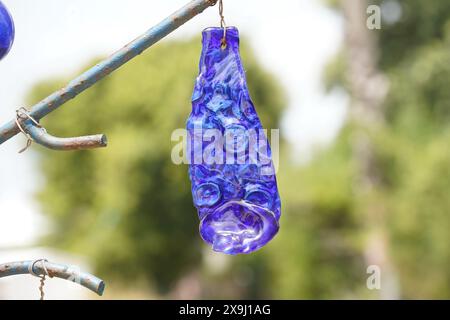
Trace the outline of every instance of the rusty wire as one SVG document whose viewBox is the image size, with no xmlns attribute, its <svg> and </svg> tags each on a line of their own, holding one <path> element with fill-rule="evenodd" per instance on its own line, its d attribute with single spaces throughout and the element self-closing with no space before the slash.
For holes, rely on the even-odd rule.
<svg viewBox="0 0 450 320">
<path fill-rule="evenodd" d="M 24 120 L 28 119 L 32 121 L 36 126 L 41 127 L 39 123 L 30 115 L 28 110 L 26 108 L 22 107 L 16 110 L 16 115 L 15 122 L 19 129 L 25 136 L 27 138 L 27 142 L 25 147 L 20 150 L 19 153 L 22 153 L 26 151 L 31 145 L 34 140 L 33 139 L 28 132 L 25 131 L 21 124 L 21 121 Z M 25 116 L 25 119 L 22 117 Z"/>
<path fill-rule="evenodd" d="M 227 30 L 227 26 L 225 21 L 224 12 L 223 0 L 219 0 L 219 6 L 220 24 L 221 28 L 225 29 L 224 30 L 223 39 L 222 37 L 221 43 L 222 49 L 225 49 L 227 46 L 226 38 Z"/>
<path fill-rule="evenodd" d="M 29 266 L 29 273 L 34 276 L 40 279 L 40 284 L 39 288 L 40 294 L 40 301 L 44 300 L 45 294 L 44 289 L 46 278 L 47 276 L 51 278 L 52 278 L 47 269 L 46 264 L 49 261 L 46 259 L 40 259 L 33 261 Z M 42 275 L 36 273 L 33 268 L 38 262 L 41 262 L 42 268 L 44 270 L 44 274 Z"/>
</svg>

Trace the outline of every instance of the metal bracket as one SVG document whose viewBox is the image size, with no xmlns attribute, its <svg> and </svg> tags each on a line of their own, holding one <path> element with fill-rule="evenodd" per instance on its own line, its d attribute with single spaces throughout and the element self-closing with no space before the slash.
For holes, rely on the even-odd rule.
<svg viewBox="0 0 450 320">
<path fill-rule="evenodd" d="M 77 78 L 73 80 L 65 87 L 49 96 L 32 107 L 29 113 L 30 117 L 38 121 L 61 106 L 98 82 L 126 63 L 134 58 L 191 19 L 203 12 L 207 8 L 216 4 L 218 0 L 194 0 L 189 3 L 133 41 L 106 59 L 90 69 Z M 30 124 L 26 124 L 28 132 L 35 141 L 46 147 L 57 150 L 74 150 L 90 148 L 102 147 L 106 146 L 106 139 L 103 135 L 99 136 L 74 138 L 65 139 L 53 137 L 49 135 Z M 20 129 L 14 119 L 0 127 L 0 145 L 19 133 Z"/>
</svg>

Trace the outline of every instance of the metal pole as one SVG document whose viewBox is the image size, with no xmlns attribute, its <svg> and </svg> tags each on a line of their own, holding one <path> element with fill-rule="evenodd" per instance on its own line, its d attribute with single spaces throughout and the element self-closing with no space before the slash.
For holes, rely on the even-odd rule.
<svg viewBox="0 0 450 320">
<path fill-rule="evenodd" d="M 129 61 L 134 58 L 185 23 L 204 11 L 207 8 L 216 4 L 218 0 L 194 0 L 161 22 L 102 62 L 93 67 L 77 78 L 73 80 L 65 87 L 49 96 L 32 107 L 30 112 L 30 116 L 38 121 L 99 81 Z M 20 132 L 15 120 L 12 120 L 0 127 L 0 145 Z"/>
<path fill-rule="evenodd" d="M 96 293 L 102 297 L 105 287 L 104 281 L 88 273 L 81 272 L 77 267 L 57 264 L 49 262 L 45 262 L 46 271 L 41 263 L 34 263 L 37 261 L 22 261 L 18 262 L 15 262 L 0 264 L 0 278 L 16 275 L 32 274 L 33 273 L 37 275 L 47 275 L 51 277 L 55 277 L 76 283 Z"/>
</svg>

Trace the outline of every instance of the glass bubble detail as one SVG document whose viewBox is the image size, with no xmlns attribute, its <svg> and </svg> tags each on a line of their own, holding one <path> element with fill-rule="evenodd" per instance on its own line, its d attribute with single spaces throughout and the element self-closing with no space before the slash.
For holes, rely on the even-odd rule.
<svg viewBox="0 0 450 320">
<path fill-rule="evenodd" d="M 252 253 L 265 245 L 278 233 L 281 207 L 270 147 L 249 93 L 239 50 L 239 32 L 235 27 L 229 27 L 226 31 L 226 47 L 221 46 L 224 33 L 224 28 L 208 28 L 203 33 L 203 49 L 199 69 L 199 73 L 192 98 L 192 111 L 187 122 L 188 140 L 189 173 L 192 184 L 193 201 L 199 215 L 201 236 L 215 251 L 233 255 Z M 234 147 L 233 153 L 229 153 L 230 146 Z"/>
</svg>

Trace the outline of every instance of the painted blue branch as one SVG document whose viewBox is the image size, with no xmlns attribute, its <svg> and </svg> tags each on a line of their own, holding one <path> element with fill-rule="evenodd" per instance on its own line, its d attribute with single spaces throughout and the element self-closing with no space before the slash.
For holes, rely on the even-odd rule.
<svg viewBox="0 0 450 320">
<path fill-rule="evenodd" d="M 202 12 L 209 7 L 216 4 L 218 0 L 194 0 L 161 22 L 108 58 L 90 69 L 77 78 L 73 80 L 65 87 L 46 98 L 32 107 L 30 113 L 31 116 L 38 121 L 99 81 L 129 61 L 134 58 L 188 21 Z M 14 120 L 12 120 L 0 127 L 0 145 L 20 132 Z"/>
</svg>

